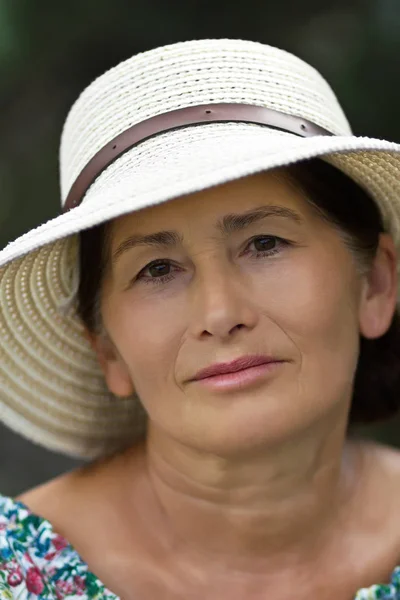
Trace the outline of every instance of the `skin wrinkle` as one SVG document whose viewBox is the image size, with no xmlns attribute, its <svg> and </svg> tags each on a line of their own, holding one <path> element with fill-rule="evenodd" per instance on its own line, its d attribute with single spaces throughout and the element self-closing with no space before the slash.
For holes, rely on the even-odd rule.
<svg viewBox="0 0 400 600">
<path fill-rule="evenodd" d="M 225 238 L 238 231 L 244 230 L 251 225 L 268 217 L 276 216 L 291 219 L 297 223 L 302 223 L 301 217 L 294 211 L 284 207 L 276 206 L 258 207 L 254 210 L 239 214 L 230 214 L 226 215 L 216 223 L 215 229 L 218 230 Z M 161 250 L 174 247 L 180 245 L 184 245 L 184 238 L 175 231 L 161 231 L 147 235 L 130 235 L 120 243 L 116 249 L 112 254 L 112 263 L 115 264 L 120 256 L 124 253 L 139 246 L 153 246 Z M 218 239 L 216 236 L 210 236 L 210 240 L 214 241 Z"/>
</svg>

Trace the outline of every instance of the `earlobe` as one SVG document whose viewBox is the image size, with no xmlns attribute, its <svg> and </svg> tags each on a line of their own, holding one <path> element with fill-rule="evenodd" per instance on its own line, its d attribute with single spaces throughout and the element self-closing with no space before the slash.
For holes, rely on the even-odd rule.
<svg viewBox="0 0 400 600">
<path fill-rule="evenodd" d="M 132 380 L 126 365 L 120 356 L 112 341 L 106 333 L 98 334 L 94 334 L 86 331 L 85 337 L 87 337 L 96 355 L 105 379 L 107 386 L 111 393 L 118 397 L 128 397 L 133 394 L 134 388 Z"/>
<path fill-rule="evenodd" d="M 360 333 L 365 337 L 371 339 L 375 339 L 384 335 L 389 328 L 396 308 L 397 296 L 397 263 L 396 250 L 392 238 L 387 234 L 381 234 L 379 246 L 377 252 L 370 270 L 365 277 L 361 296 L 360 309 Z"/>
</svg>

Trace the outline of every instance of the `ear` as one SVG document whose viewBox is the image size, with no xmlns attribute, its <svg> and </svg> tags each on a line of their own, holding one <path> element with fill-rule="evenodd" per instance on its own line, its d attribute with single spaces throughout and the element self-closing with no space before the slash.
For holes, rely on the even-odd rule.
<svg viewBox="0 0 400 600">
<path fill-rule="evenodd" d="M 126 365 L 107 333 L 95 334 L 86 331 L 85 336 L 88 340 L 96 354 L 108 388 L 111 393 L 118 397 L 127 397 L 133 394 L 134 388 L 132 380 Z"/>
<path fill-rule="evenodd" d="M 362 290 L 359 316 L 360 332 L 365 338 L 374 339 L 380 337 L 389 329 L 396 308 L 398 279 L 397 278 L 397 258 L 396 249 L 392 237 L 387 234 L 381 234 L 377 252 L 370 270 L 365 277 Z"/>
</svg>

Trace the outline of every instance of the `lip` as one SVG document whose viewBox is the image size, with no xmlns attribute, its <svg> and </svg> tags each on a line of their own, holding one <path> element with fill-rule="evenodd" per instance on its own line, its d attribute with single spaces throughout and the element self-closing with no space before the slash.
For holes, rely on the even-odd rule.
<svg viewBox="0 0 400 600">
<path fill-rule="evenodd" d="M 206 379 L 230 374 L 251 369 L 252 368 L 279 362 L 277 358 L 258 355 L 247 355 L 249 356 L 244 356 L 229 362 L 220 363 L 216 363 L 197 372 L 193 379 L 195 381 L 200 381 Z"/>
</svg>

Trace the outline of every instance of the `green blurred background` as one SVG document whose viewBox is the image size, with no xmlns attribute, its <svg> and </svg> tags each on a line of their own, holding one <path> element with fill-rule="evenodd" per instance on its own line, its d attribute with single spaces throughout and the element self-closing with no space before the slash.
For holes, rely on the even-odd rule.
<svg viewBox="0 0 400 600">
<path fill-rule="evenodd" d="M 15 237 L 59 212 L 58 161 L 59 136 L 67 111 L 82 89 L 105 70 L 135 53 L 165 44 L 196 38 L 243 38 L 275 45 L 297 54 L 320 70 L 334 88 L 356 133 L 400 142 L 400 0 L 247 0 L 243 1 L 211 0 L 69 0 L 63 3 L 52 0 L 0 0 L 0 246 L 4 245 Z M 0 491 L 12 495 L 74 466 L 75 462 L 35 446 L 0 426 Z M 362 430 L 362 434 L 400 447 L 399 420 Z"/>
</svg>

